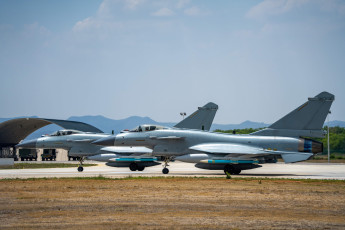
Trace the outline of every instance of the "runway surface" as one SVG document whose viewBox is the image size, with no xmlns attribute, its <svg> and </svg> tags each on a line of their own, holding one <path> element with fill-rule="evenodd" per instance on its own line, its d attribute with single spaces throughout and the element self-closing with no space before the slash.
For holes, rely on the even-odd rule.
<svg viewBox="0 0 345 230">
<path fill-rule="evenodd" d="M 162 174 L 162 167 L 161 165 L 145 168 L 145 170 L 141 172 L 137 171 L 133 172 L 128 169 L 130 168 L 119 168 L 107 166 L 102 163 L 89 161 L 85 163 L 97 163 L 99 166 L 85 167 L 83 172 L 78 172 L 76 168 L 62 168 L 28 169 L 20 169 L 0 170 L 0 179 L 11 178 L 26 178 L 63 177 L 89 177 L 102 176 L 112 178 L 121 178 L 131 176 L 145 176 L 149 177 L 154 176 L 175 176 L 208 177 L 225 177 L 223 170 L 207 170 L 196 168 L 193 164 L 178 162 L 171 162 L 169 167 L 170 173 L 166 175 Z M 345 164 L 309 163 L 299 163 L 291 164 L 278 163 L 274 164 L 264 164 L 263 167 L 255 169 L 242 171 L 241 175 L 235 175 L 232 177 L 284 178 L 303 179 L 328 179 L 345 180 Z"/>
</svg>

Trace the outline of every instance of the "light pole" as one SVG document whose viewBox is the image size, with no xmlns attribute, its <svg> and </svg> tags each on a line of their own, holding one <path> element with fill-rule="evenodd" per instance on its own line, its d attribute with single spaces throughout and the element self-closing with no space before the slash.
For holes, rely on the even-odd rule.
<svg viewBox="0 0 345 230">
<path fill-rule="evenodd" d="M 183 118 L 183 121 L 185 116 L 186 116 L 186 112 L 180 112 L 180 114 Z"/>
<path fill-rule="evenodd" d="M 328 163 L 330 163 L 330 148 L 329 135 L 330 137 L 329 130 L 329 117 L 331 113 L 331 111 L 329 111 L 328 113 L 327 120 L 328 118 L 327 131 L 327 138 L 328 152 Z"/>
</svg>

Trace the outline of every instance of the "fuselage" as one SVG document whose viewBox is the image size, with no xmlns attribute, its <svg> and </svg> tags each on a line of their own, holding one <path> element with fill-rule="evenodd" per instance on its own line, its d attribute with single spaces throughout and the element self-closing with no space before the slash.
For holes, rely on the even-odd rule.
<svg viewBox="0 0 345 230">
<path fill-rule="evenodd" d="M 116 135 L 114 143 L 115 146 L 144 146 L 153 149 L 153 155 L 162 156 L 177 155 L 175 156 L 194 153 L 195 152 L 188 148 L 199 144 L 216 143 L 222 143 L 241 144 L 239 145 L 254 147 L 262 150 L 292 152 L 311 152 L 311 146 L 305 144 L 306 140 L 301 138 L 266 136 L 242 135 L 223 134 L 217 133 L 193 130 L 188 130 L 169 129 L 165 130 L 160 130 L 145 132 L 133 132 L 123 133 Z"/>
<path fill-rule="evenodd" d="M 98 133 L 85 133 L 81 132 L 76 134 L 64 135 L 50 135 L 27 141 L 20 144 L 17 146 L 24 148 L 32 148 L 55 149 L 64 149 L 69 151 L 69 156 L 78 156 L 78 157 L 94 155 L 100 152 L 101 146 L 97 146 L 90 143 L 92 142 L 105 137 L 111 136 L 110 134 Z"/>
</svg>

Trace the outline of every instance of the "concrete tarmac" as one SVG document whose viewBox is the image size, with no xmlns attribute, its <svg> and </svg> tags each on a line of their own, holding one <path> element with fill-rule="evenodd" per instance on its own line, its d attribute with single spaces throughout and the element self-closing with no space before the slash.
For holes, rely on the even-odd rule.
<svg viewBox="0 0 345 230">
<path fill-rule="evenodd" d="M 103 163 L 88 161 L 85 163 L 97 163 L 97 166 L 85 167 L 83 172 L 78 172 L 76 167 L 72 168 L 24 169 L 18 169 L 0 170 L 0 179 L 11 178 L 42 178 L 55 177 L 59 178 L 64 177 L 89 177 L 102 176 L 112 178 L 122 178 L 131 176 L 135 177 L 140 176 L 145 176 L 149 177 L 156 176 L 178 176 L 201 177 L 224 177 L 225 175 L 222 170 L 205 170 L 194 167 L 194 164 L 179 162 L 170 162 L 169 167 L 170 173 L 166 175 L 162 174 L 162 165 L 145 168 L 145 170 L 140 172 L 138 171 L 133 172 L 128 169 L 130 168 L 120 168 L 107 166 Z M 234 175 L 233 177 L 281 178 L 304 179 L 326 179 L 345 180 L 345 164 L 337 164 L 333 163 L 329 164 L 325 163 L 297 163 L 291 164 L 277 163 L 275 164 L 262 164 L 263 167 L 249 170 L 242 171 L 240 175 Z"/>
</svg>

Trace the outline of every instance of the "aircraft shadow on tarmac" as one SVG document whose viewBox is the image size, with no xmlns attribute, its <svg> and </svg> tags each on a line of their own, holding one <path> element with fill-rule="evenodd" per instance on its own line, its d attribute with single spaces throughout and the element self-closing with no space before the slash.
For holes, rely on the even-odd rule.
<svg viewBox="0 0 345 230">
<path fill-rule="evenodd" d="M 311 176 L 313 175 L 290 174 L 248 174 L 243 173 L 236 175 L 231 175 L 234 176 L 240 176 L 238 177 L 245 176 L 250 176 L 254 177 L 258 176 L 263 177 L 274 177 L 289 176 L 300 177 L 307 176 Z M 225 174 L 223 173 L 214 173 L 210 174 L 194 173 L 189 173 L 183 172 L 185 173 L 170 173 L 174 175 L 195 176 L 225 176 Z"/>
</svg>

